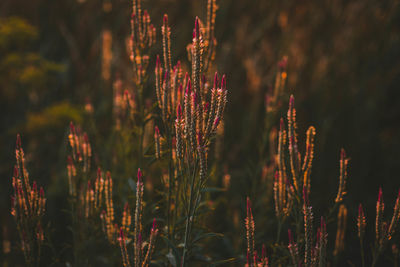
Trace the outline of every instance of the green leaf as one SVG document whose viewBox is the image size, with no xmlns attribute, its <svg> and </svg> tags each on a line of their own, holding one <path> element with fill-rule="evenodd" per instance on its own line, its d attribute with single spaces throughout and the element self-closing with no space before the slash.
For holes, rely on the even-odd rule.
<svg viewBox="0 0 400 267">
<path fill-rule="evenodd" d="M 211 263 L 210 266 L 216 266 L 227 263 L 231 263 L 237 260 L 235 259 L 237 258 L 231 258 L 223 260 L 222 260 Z"/>
<path fill-rule="evenodd" d="M 223 192 L 227 190 L 223 188 L 209 187 L 208 187 L 201 189 L 202 194 L 203 193 L 210 192 L 212 193 L 217 192 Z"/>
<path fill-rule="evenodd" d="M 178 262 L 180 262 L 180 254 L 178 250 L 175 246 L 169 239 L 164 236 L 161 236 L 161 237 L 165 242 L 172 250 L 166 256 L 171 264 L 172 265 L 175 267 L 176 267 Z"/>
<path fill-rule="evenodd" d="M 217 237 L 221 238 L 225 235 L 218 233 L 205 233 L 200 235 L 195 238 L 194 237 L 193 243 L 195 243 L 203 239 L 211 237 Z"/>
</svg>

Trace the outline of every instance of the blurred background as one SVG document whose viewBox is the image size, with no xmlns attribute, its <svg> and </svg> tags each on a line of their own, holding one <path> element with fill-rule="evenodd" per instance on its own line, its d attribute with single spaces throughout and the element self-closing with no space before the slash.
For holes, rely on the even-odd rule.
<svg viewBox="0 0 400 267">
<path fill-rule="evenodd" d="M 290 93 L 295 96 L 300 140 L 304 140 L 306 130 L 310 124 L 316 128 L 315 160 L 312 171 L 312 199 L 317 215 L 331 204 L 335 196 L 338 184 L 340 147 L 344 147 L 350 159 L 348 193 L 345 202 L 349 210 L 348 227 L 354 233 L 357 206 L 361 202 L 365 205 L 367 220 L 374 221 L 374 208 L 379 186 L 382 186 L 388 212 L 392 207 L 400 182 L 400 1 L 342 0 L 304 1 L 248 1 L 218 0 L 216 24 L 217 51 L 215 64 L 220 73 L 226 73 L 229 93 L 225 121 L 224 136 L 218 161 L 224 173 L 230 175 L 230 190 L 216 199 L 216 213 L 210 218 L 213 230 L 225 233 L 227 237 L 218 245 L 221 257 L 240 257 L 244 252 L 244 237 L 245 197 L 250 196 L 256 201 L 262 194 L 254 187 L 254 181 L 260 179 L 267 155 L 260 150 L 264 130 L 279 126 L 279 117 L 285 117 Z M 1 0 L 0 5 L 0 192 L 1 258 L 15 257 L 14 247 L 16 238 L 9 210 L 16 133 L 21 133 L 31 177 L 46 187 L 48 202 L 47 220 L 54 218 L 52 225 L 66 217 L 62 211 L 67 193 L 66 170 L 66 144 L 69 121 L 88 125 L 88 116 L 98 129 L 94 145 L 97 161 L 107 168 L 112 160 L 102 142 L 113 125 L 112 110 L 113 83 L 118 76 L 129 82 L 131 70 L 126 44 L 130 29 L 131 2 L 127 0 Z M 173 63 L 178 59 L 188 64 L 186 46 L 190 41 L 195 16 L 206 17 L 206 1 L 162 0 L 144 1 L 143 5 L 149 12 L 156 28 L 158 41 L 150 59 L 150 80 L 154 79 L 152 72 L 156 54 L 161 54 L 160 31 L 163 13 L 168 13 L 172 32 Z M 266 121 L 265 95 L 273 87 L 277 63 L 287 55 L 287 82 L 282 102 L 276 111 L 276 118 Z M 268 222 L 268 214 L 273 215 L 272 207 L 266 207 L 261 203 L 255 206 L 259 239 L 264 240 L 274 239 L 267 234 L 274 229 Z M 153 101 L 154 89 L 151 82 L 145 92 L 149 101 Z M 358 251 L 349 245 L 346 250 L 347 257 Z M 63 239 L 63 229 L 58 229 L 57 238 Z M 348 242 L 356 242 L 354 234 Z"/>
</svg>

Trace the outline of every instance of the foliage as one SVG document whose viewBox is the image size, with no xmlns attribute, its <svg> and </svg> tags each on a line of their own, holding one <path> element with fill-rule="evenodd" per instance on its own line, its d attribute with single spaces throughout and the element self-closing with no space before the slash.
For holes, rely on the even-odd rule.
<svg viewBox="0 0 400 267">
<path fill-rule="evenodd" d="M 392 176 L 398 173 L 398 158 L 396 94 L 399 74 L 398 55 L 399 5 L 394 1 L 308 1 L 304 2 L 222 1 L 139 1 L 105 0 L 56 1 L 36 0 L 24 3 L 6 0 L 2 5 L 0 24 L 0 102 L 2 110 L 0 140 L 2 147 L 0 171 L 2 176 L 24 181 L 28 169 L 46 191 L 45 215 L 35 216 L 36 199 L 45 199 L 35 185 L 3 179 L 0 192 L 3 197 L 0 209 L 6 216 L 2 217 L 2 259 L 5 264 L 96 266 L 244 266 L 383 266 L 397 265 L 399 254 L 397 228 L 399 217 L 399 199 L 391 192 L 385 195 L 379 190 L 377 203 L 373 197 L 380 186 L 387 191 L 400 185 Z M 23 172 L 12 172 L 12 140 L 17 132 L 23 133 L 25 148 Z M 21 144 L 17 141 L 17 162 L 21 162 Z M 389 214 L 385 205 L 394 202 L 393 213 Z M 227 74 L 219 75 L 217 69 Z"/>
</svg>

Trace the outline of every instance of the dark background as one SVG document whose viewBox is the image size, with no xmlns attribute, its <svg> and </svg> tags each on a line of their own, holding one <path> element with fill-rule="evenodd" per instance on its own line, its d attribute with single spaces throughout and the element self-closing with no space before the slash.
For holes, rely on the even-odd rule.
<svg viewBox="0 0 400 267">
<path fill-rule="evenodd" d="M 216 67 L 222 73 L 226 73 L 229 92 L 221 164 L 231 175 L 231 190 L 220 201 L 229 203 L 229 209 L 238 210 L 239 225 L 226 226 L 233 221 L 221 212 L 215 219 L 215 229 L 227 234 L 228 241 L 221 255 L 238 257 L 244 255 L 243 228 L 245 197 L 249 195 L 254 199 L 260 195 L 251 185 L 260 175 L 260 168 L 263 164 L 259 151 L 265 118 L 264 95 L 273 84 L 277 63 L 284 55 L 288 56 L 288 78 L 284 100 L 277 113 L 284 118 L 290 93 L 295 96 L 300 140 L 304 140 L 306 128 L 311 124 L 317 129 L 315 159 L 312 171 L 312 189 L 311 198 L 317 215 L 333 202 L 338 184 L 340 147 L 344 147 L 350 159 L 348 193 L 345 202 L 349 210 L 348 227 L 352 234 L 348 242 L 355 242 L 355 219 L 358 203 L 362 202 L 366 206 L 367 226 L 372 235 L 375 213 L 374 208 L 379 186 L 382 186 L 389 216 L 399 187 L 400 161 L 400 6 L 399 1 L 338 0 L 324 1 L 247 1 L 219 0 L 216 23 L 217 52 Z M 86 117 L 85 104 L 92 103 L 100 134 L 105 135 L 112 122 L 109 112 L 112 93 L 112 83 L 117 73 L 129 81 L 130 65 L 125 49 L 125 41 L 129 33 L 130 2 L 119 0 L 100 1 L 90 0 L 1 0 L 0 5 L 0 199 L 2 238 L 14 245 L 15 236 L 9 209 L 9 201 L 16 132 L 21 133 L 31 177 L 44 184 L 48 195 L 48 220 L 60 213 L 57 203 L 64 203 L 66 135 L 69 121 L 84 122 Z M 195 16 L 205 17 L 206 1 L 157 0 L 143 2 L 157 28 L 157 44 L 149 61 L 154 64 L 155 54 L 160 53 L 160 28 L 163 13 L 168 13 L 172 30 L 173 62 L 178 58 L 187 63 L 186 45 L 191 41 L 191 33 Z M 102 34 L 107 28 L 112 34 L 111 79 L 102 78 Z M 268 208 L 259 206 L 256 210 L 256 219 L 273 215 Z M 268 232 L 274 229 L 261 223 L 258 227 L 261 236 L 269 241 Z M 99 161 L 107 166 L 107 155 L 101 155 L 101 145 L 97 145 Z M 350 259 L 356 249 L 349 245 L 346 254 Z M 147 96 L 151 98 L 154 90 L 153 86 L 149 86 Z M 271 123 L 278 126 L 278 117 Z"/>
</svg>

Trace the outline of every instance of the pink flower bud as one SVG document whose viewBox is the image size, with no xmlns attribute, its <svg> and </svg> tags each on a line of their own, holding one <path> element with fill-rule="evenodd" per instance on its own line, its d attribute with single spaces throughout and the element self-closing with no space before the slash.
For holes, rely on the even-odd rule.
<svg viewBox="0 0 400 267">
<path fill-rule="evenodd" d="M 247 213 L 251 212 L 251 202 L 249 197 L 247 197 Z"/>
<path fill-rule="evenodd" d="M 190 77 L 187 83 L 186 92 L 185 90 L 185 95 L 189 96 L 189 95 L 191 91 L 191 82 Z"/>
<path fill-rule="evenodd" d="M 70 128 L 71 134 L 75 134 L 75 127 L 72 121 L 70 123 Z"/>
<path fill-rule="evenodd" d="M 159 68 L 160 66 L 160 59 L 159 55 L 157 55 L 156 60 L 156 68 Z"/>
<path fill-rule="evenodd" d="M 224 90 L 226 90 L 226 75 L 224 74 L 221 79 L 221 88 Z"/>
<path fill-rule="evenodd" d="M 43 187 L 40 187 L 40 189 L 39 194 L 41 198 L 44 198 L 44 191 Z"/>
<path fill-rule="evenodd" d="M 341 160 L 345 160 L 346 156 L 346 153 L 344 149 L 342 147 L 341 152 Z"/>
<path fill-rule="evenodd" d="M 292 233 L 291 229 L 288 229 L 288 234 L 289 244 L 293 244 L 294 242 Z"/>
<path fill-rule="evenodd" d="M 21 138 L 19 132 L 17 135 L 16 143 L 16 147 L 18 150 L 21 149 L 22 145 L 21 144 Z"/>
<path fill-rule="evenodd" d="M 289 105 L 289 109 L 292 109 L 294 106 L 294 97 L 292 94 L 290 97 Z"/>
<path fill-rule="evenodd" d="M 206 113 L 208 112 L 209 108 L 209 102 L 205 102 L 203 108 L 203 112 Z"/>
<path fill-rule="evenodd" d="M 196 17 L 195 22 L 194 37 L 195 38 L 199 38 L 200 36 L 199 23 L 199 19 L 200 18 Z"/>
<path fill-rule="evenodd" d="M 87 133 L 85 132 L 83 136 L 84 137 L 84 141 L 85 143 L 89 143 L 89 139 Z"/>
<path fill-rule="evenodd" d="M 138 168 L 137 176 L 138 180 L 138 183 L 142 182 L 142 173 L 140 168 Z"/>
<path fill-rule="evenodd" d="M 169 71 L 167 70 L 166 69 L 164 77 L 164 81 L 167 82 L 169 78 Z"/>
<path fill-rule="evenodd" d="M 266 258 L 266 248 L 264 243 L 262 246 L 262 259 Z"/>
<path fill-rule="evenodd" d="M 279 173 L 280 172 L 276 171 L 274 177 L 275 181 L 278 181 L 279 177 Z"/>
<path fill-rule="evenodd" d="M 121 227 L 120 229 L 120 233 L 119 234 L 121 239 L 123 240 L 124 238 L 123 228 Z"/>
<path fill-rule="evenodd" d="M 166 26 L 168 25 L 168 15 L 166 14 L 164 14 L 163 19 L 163 25 Z"/>
<path fill-rule="evenodd" d="M 282 70 L 286 69 L 287 65 L 287 57 L 285 57 L 280 61 L 278 63 L 278 67 L 281 71 Z"/>
<path fill-rule="evenodd" d="M 216 72 L 215 71 L 214 82 L 213 88 L 216 89 L 217 89 L 218 85 L 218 73 Z"/>
<path fill-rule="evenodd" d="M 177 111 L 177 117 L 179 121 L 182 117 L 182 109 L 180 104 L 178 104 Z"/>
<path fill-rule="evenodd" d="M 321 223 L 320 221 L 321 226 L 321 230 L 325 230 L 326 228 L 326 223 L 322 215 L 321 217 Z"/>
<path fill-rule="evenodd" d="M 380 186 L 378 196 L 378 202 L 381 202 L 382 200 L 382 196 L 383 192 L 382 194 L 382 189 Z"/>
<path fill-rule="evenodd" d="M 219 117 L 216 117 L 214 123 L 214 127 L 217 127 L 219 125 L 220 119 Z"/>
<path fill-rule="evenodd" d="M 358 213 L 361 218 L 363 215 L 363 210 L 362 205 L 360 202 L 358 209 Z"/>
</svg>

